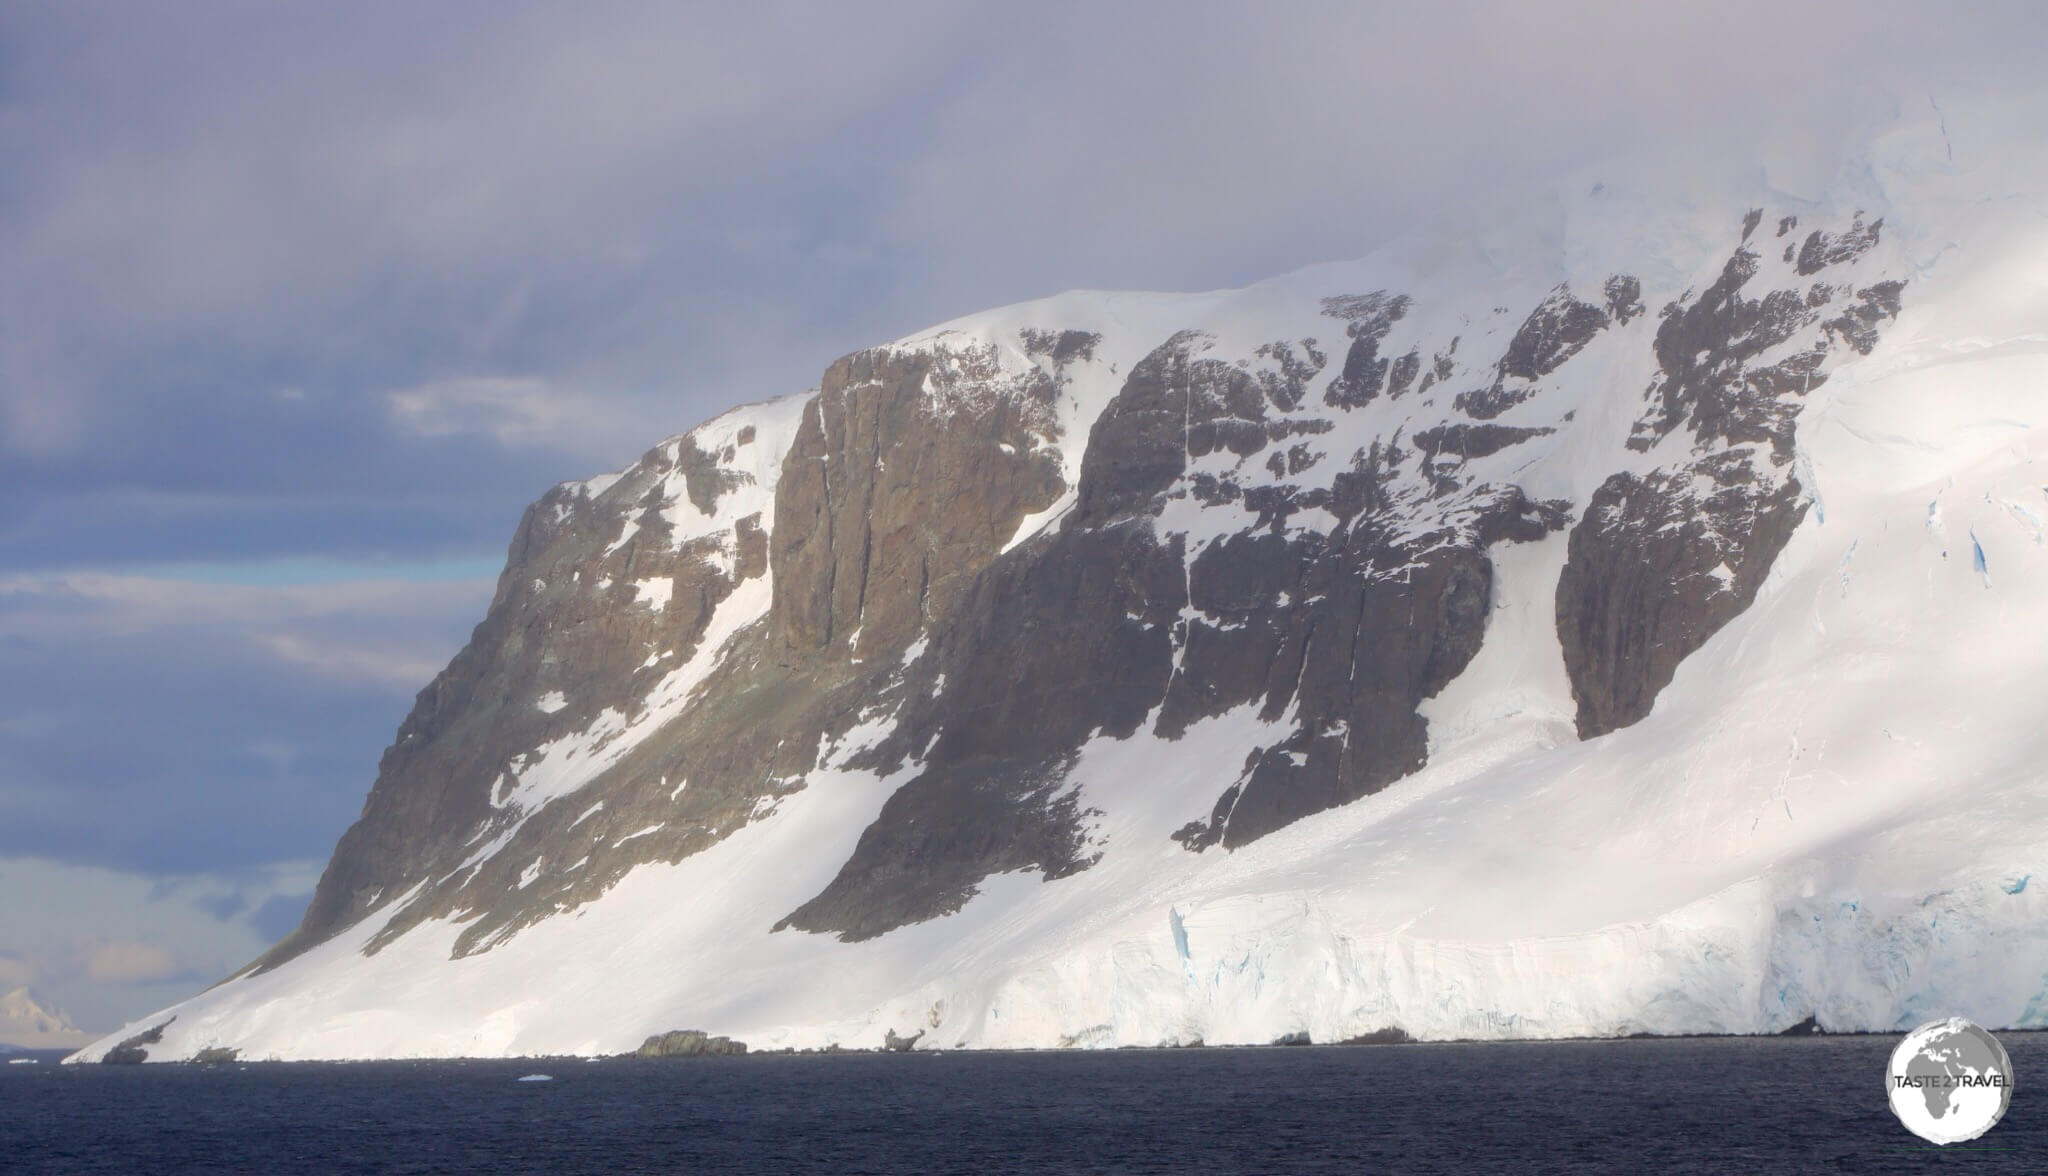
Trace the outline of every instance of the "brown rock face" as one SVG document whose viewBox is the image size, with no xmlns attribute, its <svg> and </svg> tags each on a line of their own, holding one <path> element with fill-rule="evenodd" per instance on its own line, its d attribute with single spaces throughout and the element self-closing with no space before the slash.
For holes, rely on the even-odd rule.
<svg viewBox="0 0 2048 1176">
<path fill-rule="evenodd" d="M 1295 709 L 1298 726 L 1274 747 L 1250 749 L 1242 780 L 1180 838 L 1190 848 L 1241 845 L 1301 817 L 1366 795 L 1421 766 L 1427 727 L 1415 709 L 1467 665 L 1484 635 L 1491 570 L 1483 548 L 1504 538 L 1535 539 L 1564 525 L 1564 505 L 1538 506 L 1509 488 L 1458 489 L 1442 526 L 1419 533 L 1398 523 L 1417 507 L 1418 487 L 1391 487 L 1406 451 L 1376 445 L 1333 490 L 1239 483 L 1233 476 L 1189 473 L 1202 458 L 1224 454 L 1250 463 L 1275 437 L 1317 432 L 1268 411 L 1301 400 L 1237 365 L 1205 357 L 1206 337 L 1183 331 L 1137 363 L 1090 433 L 1076 506 L 1059 528 L 989 564 L 952 622 L 936 626 L 929 667 L 915 667 L 894 735 L 878 747 L 868 766 L 893 769 L 925 747 L 920 774 L 893 796 L 830 886 L 779 925 L 860 939 L 957 910 L 987 875 L 1030 868 L 1053 880 L 1089 865 L 1088 818 L 1066 780 L 1074 752 L 1091 736 L 1130 737 L 1155 713 L 1153 733 L 1175 739 L 1193 722 L 1256 701 L 1269 719 Z M 1190 553 L 1185 535 L 1159 532 L 1161 511 L 1190 499 L 1212 506 L 1253 505 L 1259 525 Z M 1333 534 L 1284 532 L 1288 515 L 1309 508 L 1332 510 L 1342 521 Z M 1300 353 L 1272 345 L 1259 350 L 1286 374 Z"/>
<path fill-rule="evenodd" d="M 1754 291 L 1762 259 L 1739 244 L 1714 282 L 1697 296 L 1665 307 L 1653 347 L 1660 367 L 1647 392 L 1651 407 L 1635 425 L 1629 448 L 1649 453 L 1676 432 L 1692 441 L 1688 451 L 1646 476 L 1615 474 L 1599 488 L 1570 537 L 1569 557 L 1556 591 L 1558 631 L 1578 707 L 1577 727 L 1586 739 L 1642 720 L 1683 661 L 1753 601 L 1770 568 L 1808 508 L 1794 469 L 1796 422 L 1806 394 L 1826 381 L 1823 365 L 1837 347 L 1868 354 L 1879 324 L 1897 313 L 1903 282 L 1878 282 L 1849 296 L 1827 284 Z M 1877 244 L 1880 221 L 1864 225 L 1860 217 L 1843 234 L 1811 233 L 1795 267 L 1800 277 L 1855 261 Z M 1745 240 L 1761 217 L 1745 220 Z M 1770 352 L 1784 356 L 1773 363 L 1760 362 Z"/>
<path fill-rule="evenodd" d="M 468 644 L 420 695 L 383 759 L 362 816 L 339 843 L 299 930 L 262 961 L 273 965 L 356 919 L 435 869 L 454 869 L 477 831 L 504 819 L 494 797 L 513 754 L 586 727 L 605 709 L 628 706 L 663 671 L 647 659 L 668 651 L 685 658 L 700 639 L 713 610 L 742 580 L 762 574 L 760 519 L 752 515 L 738 522 L 737 563 L 732 562 L 730 531 L 675 541 L 673 517 L 710 511 L 740 483 L 740 476 L 685 437 L 656 448 L 601 493 L 582 483 L 557 487 L 528 509 L 517 529 L 490 609 Z"/>
<path fill-rule="evenodd" d="M 776 519 L 769 555 L 774 566 L 774 626 L 779 637 L 793 650 L 859 655 L 861 650 L 899 650 L 928 623 L 944 615 L 962 589 L 964 575 L 981 567 L 1010 539 L 1024 515 L 1049 507 L 1063 489 L 1056 452 L 1045 445 L 1057 432 L 1051 409 L 1059 378 L 1040 369 L 1022 377 L 1004 377 L 992 351 L 942 352 L 860 352 L 834 363 L 806 413 L 777 488 Z"/>
<path fill-rule="evenodd" d="M 1601 486 L 1570 538 L 1569 556 L 1557 590 L 1559 633 L 1578 708 L 1577 727 L 1585 739 L 1631 725 L 1645 716 L 1682 661 L 1751 604 L 1770 566 L 1806 512 L 1796 481 L 1787 479 L 1767 491 L 1744 462 L 1723 459 L 1700 470 L 1718 489 L 1701 501 L 1692 491 L 1693 470 L 1655 473 L 1645 479 L 1620 473 Z"/>
<path fill-rule="evenodd" d="M 1339 375 L 1325 391 L 1324 402 L 1332 408 L 1360 408 L 1374 399 L 1388 383 L 1390 363 L 1395 362 L 1379 354 L 1379 347 L 1394 324 L 1404 317 L 1411 304 L 1407 296 L 1378 291 L 1370 294 L 1325 299 L 1325 313 L 1346 321 L 1346 334 L 1353 340 Z M 1419 362 L 1419 357 L 1404 356 L 1393 383 L 1396 396 L 1405 388 Z"/>
<path fill-rule="evenodd" d="M 988 347 L 863 352 L 836 363 L 781 455 L 772 504 L 755 478 L 757 427 L 701 430 L 659 447 L 613 483 L 560 486 L 526 512 L 490 611 L 466 647 L 423 693 L 385 758 L 361 820 L 342 838 L 301 929 L 258 962 L 271 967 L 404 894 L 405 902 L 372 943 L 373 951 L 428 918 L 462 918 L 456 955 L 487 949 L 524 926 L 594 898 L 642 862 L 680 860 L 768 813 L 814 769 L 819 742 L 899 685 L 889 677 L 909 640 L 943 618 L 1028 513 L 1048 507 L 1064 489 L 1049 441 L 1058 435 L 1050 404 L 1068 363 L 1087 363 L 1094 335 L 1046 331 L 1023 341 L 1038 368 L 1006 375 Z M 768 611 L 719 650 L 702 649 L 719 606 L 774 568 Z M 563 804 L 527 791 L 575 756 L 597 757 L 623 746 Z M 673 675 L 695 655 L 723 652 L 693 688 Z M 630 721 L 661 726 L 629 746 L 620 742 Z M 717 453 L 699 446 L 715 432 Z"/>
<path fill-rule="evenodd" d="M 1420 707 L 1466 669 L 1483 644 L 1496 586 L 1494 548 L 1572 530 L 1555 600 L 1559 637 L 1585 737 L 1637 722 L 1687 657 L 1750 604 L 1809 505 L 1794 471 L 1799 407 L 1839 351 L 1867 352 L 1901 303 L 1902 284 L 1874 272 L 1879 222 L 1786 239 L 1783 260 L 1756 252 L 1765 220 L 1751 212 L 1715 280 L 1646 319 L 1638 280 L 1615 274 L 1598 292 L 1555 286 L 1503 337 L 1427 338 L 1407 296 L 1383 290 L 1307 304 L 1303 334 L 1345 331 L 1341 363 L 1311 336 L 1226 346 L 1200 330 L 1118 341 L 1056 327 L 987 338 L 950 333 L 840 359 L 802 408 L 761 406 L 658 447 L 618 479 L 557 488 L 526 513 L 488 616 L 404 722 L 358 823 L 343 837 L 300 931 L 260 962 L 271 965 L 393 903 L 372 950 L 428 919 L 459 919 L 456 955 L 483 951 L 527 926 L 590 902 L 642 863 L 679 861 L 766 817 L 825 765 L 903 776 L 832 881 L 776 926 L 861 940 L 959 910 L 991 874 L 1030 871 L 1052 881 L 1089 868 L 1106 844 L 1073 771 L 1091 738 L 1177 738 L 1232 712 L 1267 723 L 1171 820 L 1187 850 L 1234 849 L 1306 817 L 1384 789 L 1425 764 L 1431 740 Z M 1597 486 L 1585 503 L 1532 498 L 1521 470 L 1591 453 L 1565 390 L 1581 353 L 1624 347 L 1654 356 L 1657 371 L 1624 450 L 1575 486 Z M 1056 524 L 1005 550 L 1026 520 L 1061 503 L 1074 446 L 1059 422 L 1093 396 L 1109 397 L 1081 448 L 1071 507 Z M 878 742 L 840 750 L 857 717 Z"/>
<path fill-rule="evenodd" d="M 1462 393 L 1455 398 L 1456 408 L 1474 418 L 1490 421 L 1537 394 L 1537 382 L 1556 371 L 1592 341 L 1601 330 L 1617 322 L 1624 323 L 1641 311 L 1637 279 L 1619 274 L 1606 282 L 1606 304 L 1598 305 L 1578 300 L 1567 285 L 1559 285 L 1520 325 L 1495 369 L 1491 386 Z"/>
</svg>

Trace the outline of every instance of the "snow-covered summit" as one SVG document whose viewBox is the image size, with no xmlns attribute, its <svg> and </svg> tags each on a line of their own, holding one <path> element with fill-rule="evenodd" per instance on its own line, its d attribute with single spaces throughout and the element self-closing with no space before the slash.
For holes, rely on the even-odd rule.
<svg viewBox="0 0 2048 1176">
<path fill-rule="evenodd" d="M 1465 226 L 1414 233 L 1371 257 L 1199 295 L 1075 293 L 975 314 L 835 362 L 814 394 L 744 408 L 663 444 L 620 475 L 558 487 L 523 522 L 489 617 L 408 718 L 300 931 L 245 974 L 92 1047 L 163 1025 L 153 1057 L 228 1045 L 253 1058 L 615 1052 L 665 1030 L 697 1027 L 763 1046 L 873 1045 L 922 1031 L 919 1048 L 1338 1040 L 1393 1027 L 1421 1038 L 1776 1031 L 1812 1017 L 1829 1029 L 1888 1029 L 1948 1013 L 1996 1026 L 2048 1024 L 2048 925 L 2035 875 L 2048 865 L 2048 791 L 2039 774 L 2048 581 L 2048 167 L 2024 108 L 1950 104 L 1875 134 L 1826 186 L 1768 171 L 1692 184 L 1615 169 Z"/>
</svg>

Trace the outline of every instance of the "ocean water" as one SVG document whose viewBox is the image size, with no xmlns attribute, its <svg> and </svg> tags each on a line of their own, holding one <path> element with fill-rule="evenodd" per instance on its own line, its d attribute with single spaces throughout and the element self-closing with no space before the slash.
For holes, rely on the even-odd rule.
<svg viewBox="0 0 2048 1176">
<path fill-rule="evenodd" d="M 112 1067 L 0 1066 L 0 1172 L 542 1173 L 1113 1173 L 1452 1172 L 1579 1173 L 2048 1172 L 2048 1072 L 2048 1034 L 2001 1034 L 2017 1073 L 2007 1117 L 1976 1144 L 1937 1150 L 1905 1132 L 1887 1110 L 1882 1075 L 1893 1037 L 1673 1040 L 1100 1052 L 864 1054 L 644 1061 L 628 1059 Z"/>
</svg>

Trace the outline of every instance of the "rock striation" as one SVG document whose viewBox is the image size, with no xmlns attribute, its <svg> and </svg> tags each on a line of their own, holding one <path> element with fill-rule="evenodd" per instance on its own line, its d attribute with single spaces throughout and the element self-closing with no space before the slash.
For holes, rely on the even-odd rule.
<svg viewBox="0 0 2048 1176">
<path fill-rule="evenodd" d="M 1843 356 L 1868 353 L 1907 290 L 1884 266 L 1882 220 L 1859 216 L 1771 246 L 1758 237 L 1764 211 L 1735 212 L 1710 281 L 1646 307 L 1646 283 L 1627 271 L 1512 288 L 1520 308 L 1441 305 L 1424 288 L 1328 291 L 1243 320 L 1150 308 L 1139 326 L 1095 308 L 1061 319 L 1057 300 L 855 353 L 830 365 L 814 393 L 742 408 L 659 445 L 618 475 L 555 487 L 521 519 L 489 613 L 400 727 L 358 821 L 340 841 L 301 927 L 251 968 L 261 974 L 373 916 L 372 954 L 429 922 L 450 925 L 456 958 L 486 952 L 536 923 L 580 910 L 644 864 L 684 860 L 760 822 L 832 771 L 891 781 L 891 792 L 822 889 L 765 920 L 762 932 L 866 941 L 959 912 L 999 874 L 1067 880 L 1101 860 L 1108 817 L 1075 772 L 1090 746 L 1143 734 L 1170 742 L 1236 714 L 1256 717 L 1222 778 L 1186 787 L 1170 840 L 1189 853 L 1232 852 L 1310 816 L 1392 788 L 1431 759 L 1430 703 L 1476 663 L 1500 604 L 1500 558 L 1527 545 L 1563 544 L 1552 625 L 1583 739 L 1641 721 L 1686 658 L 1749 605 L 1812 502 L 1798 472 L 1800 408 Z M 713 1052 L 717 1038 L 687 1033 L 650 1038 L 641 1053 Z"/>
</svg>

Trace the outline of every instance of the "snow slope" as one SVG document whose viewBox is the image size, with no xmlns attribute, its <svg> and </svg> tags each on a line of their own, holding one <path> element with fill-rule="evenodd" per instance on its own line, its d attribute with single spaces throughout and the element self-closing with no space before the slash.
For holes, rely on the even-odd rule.
<svg viewBox="0 0 2048 1176">
<path fill-rule="evenodd" d="M 1814 502 L 1752 606 L 1683 663 L 1646 720 L 1595 740 L 1577 741 L 1553 609 L 1567 535 L 1496 550 L 1493 612 L 1479 656 L 1427 707 L 1430 764 L 1376 796 L 1303 819 L 1237 850 L 1189 853 L 1168 838 L 1229 786 L 1247 747 L 1273 741 L 1255 706 L 1200 721 L 1179 738 L 1092 739 L 1073 772 L 1102 860 L 1067 878 L 999 875 L 960 913 L 856 943 L 768 928 L 823 888 L 910 767 L 887 779 L 842 766 L 869 731 L 857 729 L 772 813 L 679 863 L 642 865 L 598 900 L 453 960 L 460 921 L 435 920 L 362 954 L 398 902 L 276 970 L 239 978 L 110 1035 L 80 1058 L 169 1018 L 158 1058 L 231 1044 L 250 1057 L 318 1058 L 615 1053 L 669 1028 L 702 1028 L 762 1047 L 879 1046 L 886 1032 L 923 1033 L 919 1048 L 1261 1043 L 1303 1031 L 1320 1042 L 1396 1027 L 1421 1039 L 1601 1036 L 1641 1032 L 1776 1032 L 1812 1015 L 1831 1030 L 1893 1030 L 1949 1014 L 1997 1027 L 2048 1025 L 2048 726 L 2048 284 L 2048 171 L 2032 107 L 1944 103 L 1947 116 L 1883 129 L 1826 192 L 1783 192 L 1765 174 L 1683 202 L 1619 179 L 1540 202 L 1479 238 L 1422 234 L 1361 262 L 1318 267 L 1240 291 L 1186 295 L 1076 293 L 957 320 L 896 347 L 995 347 L 1021 371 L 1018 329 L 1052 323 L 1103 334 L 1103 348 L 1057 404 L 1069 487 L 1088 431 L 1134 363 L 1176 330 L 1201 328 L 1226 357 L 1315 331 L 1323 295 L 1388 287 L 1415 298 L 1385 352 L 1464 331 L 1470 348 L 1515 326 L 1490 308 L 1530 306 L 1562 281 L 1587 290 L 1621 268 L 1640 277 L 1651 310 L 1712 279 L 1746 207 L 1845 223 L 1853 210 L 1884 218 L 1886 237 L 1867 265 L 1909 280 L 1903 311 L 1869 355 L 1841 360 L 1798 418 L 1799 478 Z M 1641 410 L 1653 313 L 1588 345 L 1567 401 L 1544 401 L 1541 423 L 1572 414 L 1539 449 L 1498 453 L 1532 496 L 1587 501 Z M 604 720 L 614 749 L 683 705 L 721 641 L 766 607 L 765 582 L 735 597 L 656 707 Z M 526 778 L 522 806 L 572 798 L 575 780 Z M 1183 501 L 1160 522 L 1199 541 L 1208 518 Z M 1072 494 L 1019 531 L 1057 522 Z"/>
</svg>

